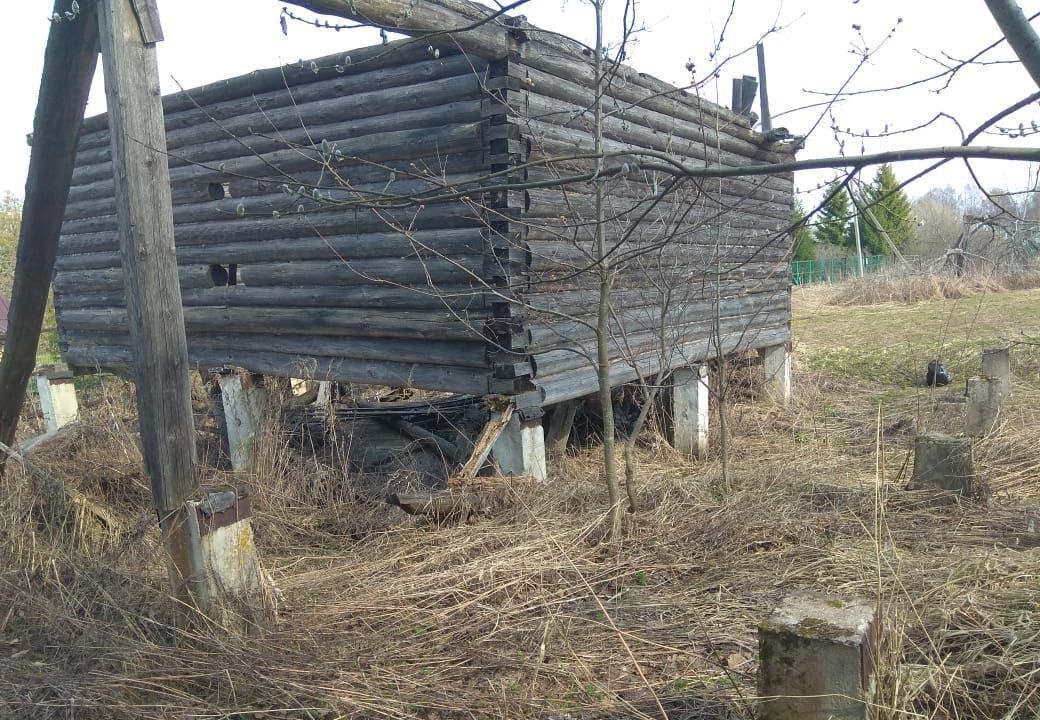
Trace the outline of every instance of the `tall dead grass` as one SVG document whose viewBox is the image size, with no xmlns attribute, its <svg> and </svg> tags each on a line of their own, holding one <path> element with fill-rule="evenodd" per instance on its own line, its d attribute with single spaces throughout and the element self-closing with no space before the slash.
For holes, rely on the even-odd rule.
<svg viewBox="0 0 1040 720">
<path fill-rule="evenodd" d="M 880 674 L 879 717 L 1026 718 L 1039 714 L 1040 631 L 1037 585 L 1040 551 L 1021 523 L 1025 508 L 1038 503 L 1037 393 L 1018 392 L 1001 431 L 979 447 L 980 463 L 994 487 L 991 505 L 934 504 L 925 496 L 903 492 L 899 471 L 908 439 L 893 434 L 878 470 L 876 406 L 869 388 L 803 376 L 801 397 L 788 412 L 757 403 L 734 407 L 734 476 L 729 488 L 720 485 L 717 461 L 693 465 L 655 440 L 640 449 L 639 513 L 627 516 L 622 538 L 603 540 L 605 496 L 594 449 L 562 457 L 545 486 L 517 485 L 503 509 L 469 523 L 440 526 L 418 522 L 372 499 L 364 480 L 296 449 L 272 428 L 251 481 L 256 490 L 256 533 L 263 559 L 287 599 L 278 624 L 256 638 L 235 637 L 216 628 L 190 633 L 177 629 L 168 599 L 164 566 L 134 445 L 132 416 L 104 425 L 118 401 L 95 405 L 88 431 L 39 455 L 38 462 L 126 517 L 128 528 L 99 551 L 30 521 L 36 499 L 30 479 L 13 467 L 0 494 L 0 718 L 545 718 L 552 717 L 753 718 L 757 623 L 789 591 L 812 590 L 877 598 L 890 629 Z M 906 406 L 881 415 L 885 426 L 914 411 Z"/>
<path fill-rule="evenodd" d="M 828 293 L 827 304 L 837 306 L 873 305 L 892 302 L 906 304 L 932 300 L 965 298 L 984 294 L 1015 290 L 1034 289 L 1040 287 L 1040 269 L 1031 269 L 1014 273 L 974 271 L 959 277 L 949 272 L 906 274 L 897 275 L 886 273 L 881 273 L 851 280 L 835 288 L 833 292 Z"/>
</svg>

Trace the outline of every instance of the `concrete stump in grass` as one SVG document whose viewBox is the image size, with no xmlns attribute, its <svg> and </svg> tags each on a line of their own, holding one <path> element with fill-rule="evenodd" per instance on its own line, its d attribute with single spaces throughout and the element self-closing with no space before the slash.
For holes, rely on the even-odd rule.
<svg viewBox="0 0 1040 720">
<path fill-rule="evenodd" d="M 972 496 L 976 489 L 977 481 L 974 465 L 972 438 L 963 436 L 953 436 L 937 433 L 921 433 L 916 440 L 915 447 L 913 477 L 909 485 L 910 490 L 936 489 L 956 492 L 964 496 Z"/>
<path fill-rule="evenodd" d="M 1002 397 L 1011 396 L 1011 372 L 1010 347 L 983 348 L 982 353 L 982 367 L 984 376 L 999 379 Z"/>
<path fill-rule="evenodd" d="M 868 720 L 870 704 L 875 692 L 874 663 L 880 627 L 874 604 L 863 600 L 850 601 L 830 596 L 804 594 L 787 597 L 759 627 L 759 720 Z"/>
<path fill-rule="evenodd" d="M 998 377 L 970 378 L 967 385 L 967 399 L 965 415 L 965 434 L 975 437 L 981 437 L 987 435 L 996 427 L 999 417 L 1004 394 L 1002 382 Z"/>
</svg>

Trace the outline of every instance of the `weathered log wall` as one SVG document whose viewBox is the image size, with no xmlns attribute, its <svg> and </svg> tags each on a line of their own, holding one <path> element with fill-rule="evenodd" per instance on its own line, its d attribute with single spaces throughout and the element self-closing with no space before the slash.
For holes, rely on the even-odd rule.
<svg viewBox="0 0 1040 720">
<path fill-rule="evenodd" d="M 789 238 L 784 231 L 792 218 L 793 180 L 791 175 L 698 182 L 671 174 L 639 170 L 638 163 L 662 152 L 690 166 L 718 165 L 736 167 L 788 158 L 788 150 L 767 146 L 742 117 L 624 68 L 606 90 L 603 126 L 607 168 L 630 162 L 630 171 L 605 179 L 605 232 L 612 287 L 610 338 L 612 377 L 617 384 L 714 356 L 721 345 L 722 353 L 779 344 L 790 339 Z M 590 59 L 533 42 L 508 65 L 503 102 L 511 106 L 525 181 L 535 185 L 515 201 L 523 209 L 520 236 L 527 259 L 522 281 L 534 383 L 547 405 L 593 392 L 597 295 L 604 265 L 598 262 L 594 245 L 596 226 L 595 181 L 552 183 L 594 174 L 595 162 L 580 157 L 594 152 L 594 71 Z"/>
<path fill-rule="evenodd" d="M 484 332 L 487 310 L 481 287 L 486 241 L 482 213 L 469 202 L 388 207 L 396 198 L 440 194 L 485 173 L 484 87 L 487 63 L 444 47 L 434 56 L 425 44 L 402 42 L 254 73 L 164 98 L 179 267 L 191 361 L 203 365 L 237 365 L 257 371 L 473 393 L 492 392 Z M 120 370 L 131 362 L 116 226 L 107 119 L 103 115 L 84 122 L 54 280 L 60 339 L 66 360 L 74 366 Z M 372 200 L 384 200 L 385 208 L 370 208 Z"/>
<path fill-rule="evenodd" d="M 593 150 L 594 71 L 588 58 L 569 45 L 533 39 L 516 55 L 487 61 L 441 46 L 436 57 L 426 43 L 405 41 L 255 73 L 165 98 L 178 260 L 191 360 L 201 365 L 237 365 L 254 371 L 480 394 L 504 391 L 548 404 L 594 392 L 594 324 L 601 265 L 594 261 L 595 197 Z M 688 165 L 739 166 L 788 158 L 787 150 L 766 145 L 742 117 L 622 67 L 606 92 L 605 166 L 630 165 L 605 181 L 605 234 L 610 252 L 612 375 L 617 383 L 733 350 L 774 345 L 789 340 L 788 236 L 793 187 L 791 175 L 699 182 L 637 167 L 648 153 L 663 153 Z M 79 147 L 54 284 L 63 352 L 74 367 L 120 369 L 131 363 L 118 250 L 106 119 L 86 120 Z M 436 201 L 476 182 L 506 186 L 474 197 Z"/>
</svg>

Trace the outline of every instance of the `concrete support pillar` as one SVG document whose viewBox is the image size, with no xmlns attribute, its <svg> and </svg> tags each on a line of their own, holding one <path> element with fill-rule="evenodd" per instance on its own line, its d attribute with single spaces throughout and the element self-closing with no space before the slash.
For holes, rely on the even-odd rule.
<svg viewBox="0 0 1040 720">
<path fill-rule="evenodd" d="M 960 493 L 964 496 L 971 496 L 975 490 L 976 478 L 975 474 L 972 441 L 970 437 L 945 435 L 938 433 L 922 433 L 916 438 L 915 447 L 913 476 L 909 486 L 910 490 L 938 489 Z"/>
<path fill-rule="evenodd" d="M 762 720 L 868 720 L 870 704 L 875 693 L 874 664 L 880 628 L 874 605 L 865 601 L 848 602 L 839 598 L 815 595 L 799 595 L 786 598 L 759 628 L 759 709 L 757 717 Z"/>
<path fill-rule="evenodd" d="M 547 479 L 547 471 L 544 432 L 541 417 L 525 420 L 521 420 L 521 412 L 517 411 L 513 415 L 492 448 L 494 458 L 504 476 L 524 476 L 531 477 L 540 483 Z"/>
<path fill-rule="evenodd" d="M 999 379 L 1001 393 L 1003 397 L 1010 396 L 1012 391 L 1011 384 L 1011 372 L 1010 347 L 983 348 L 982 353 L 982 368 L 984 376 Z"/>
<path fill-rule="evenodd" d="M 701 459 L 707 457 L 709 442 L 710 394 L 708 384 L 708 370 L 706 365 L 701 365 L 691 368 L 681 368 L 674 371 L 672 378 L 672 405 L 673 447 L 681 453 Z"/>
<path fill-rule="evenodd" d="M 322 381 L 318 383 L 318 390 L 315 405 L 321 408 L 328 408 L 332 402 L 332 383 L 329 381 Z"/>
<path fill-rule="evenodd" d="M 47 434 L 52 434 L 62 427 L 75 420 L 78 414 L 78 403 L 72 373 L 66 370 L 42 372 L 35 377 Z"/>
<path fill-rule="evenodd" d="M 251 470 L 254 460 L 256 442 L 260 434 L 266 403 L 266 392 L 248 373 L 236 373 L 221 376 L 219 380 L 226 422 L 232 468 L 236 471 Z"/>
<path fill-rule="evenodd" d="M 765 348 L 760 350 L 763 363 L 765 387 L 768 394 L 774 402 L 786 404 L 790 401 L 792 393 L 792 359 L 789 347 L 787 343 Z"/>
<path fill-rule="evenodd" d="M 965 434 L 975 437 L 986 436 L 997 425 L 1004 393 L 1002 380 L 998 377 L 970 378 L 967 384 L 967 397 L 965 417 Z"/>
<path fill-rule="evenodd" d="M 202 500 L 188 502 L 187 520 L 193 578 L 188 579 L 193 596 L 199 608 L 206 616 L 219 622 L 224 626 L 243 632 L 272 617 L 276 609 L 259 560 L 250 523 L 251 509 L 249 491 L 243 487 L 222 486 L 204 490 Z"/>
</svg>

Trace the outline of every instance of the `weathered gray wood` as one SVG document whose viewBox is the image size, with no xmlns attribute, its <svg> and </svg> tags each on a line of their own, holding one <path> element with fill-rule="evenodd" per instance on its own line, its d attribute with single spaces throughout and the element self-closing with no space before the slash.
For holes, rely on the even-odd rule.
<svg viewBox="0 0 1040 720">
<path fill-rule="evenodd" d="M 439 450 L 445 460 L 453 463 L 462 464 L 467 458 L 469 453 L 448 440 L 428 430 L 397 416 L 389 415 L 377 415 L 374 420 L 383 424 L 396 429 L 405 435 L 419 441 L 430 443 Z"/>
<path fill-rule="evenodd" d="M 676 365 L 685 357 L 676 352 L 676 348 L 695 341 L 713 336 L 718 328 L 725 335 L 737 335 L 745 333 L 752 337 L 763 328 L 783 327 L 791 319 L 785 311 L 762 312 L 757 316 L 740 316 L 723 319 L 717 326 L 710 321 L 689 324 L 665 332 L 666 342 L 662 348 L 659 334 L 650 329 L 634 329 L 623 333 L 619 332 L 610 338 L 611 354 L 618 359 L 652 355 L 663 357 L 675 355 Z M 559 338 L 555 344 L 545 343 L 547 348 L 558 347 L 543 353 L 540 348 L 532 348 L 535 355 L 533 362 L 538 378 L 551 377 L 565 372 L 588 367 L 588 357 L 595 352 L 592 338 L 585 337 L 578 341 L 570 339 Z M 696 361 L 710 359 L 709 354 L 685 359 Z"/>
<path fill-rule="evenodd" d="M 359 73 L 355 71 L 328 81 L 302 85 L 281 85 L 273 91 L 251 93 L 222 103 L 205 103 L 176 114 L 168 114 L 164 120 L 168 135 L 168 150 L 199 146 L 228 136 L 220 133 L 230 120 L 246 130 L 248 134 L 300 129 L 302 117 L 308 117 L 312 111 L 321 111 L 322 103 L 330 101 L 344 110 L 343 99 L 353 97 L 365 100 L 365 93 L 483 72 L 484 67 L 475 67 L 462 56 L 436 60 L 427 56 L 419 62 L 390 67 L 377 71 Z M 79 147 L 79 163 L 86 166 L 111 160 L 111 154 L 102 141 L 107 139 L 107 130 L 83 136 Z M 349 117 L 366 117 L 357 113 L 367 109 L 354 107 L 345 109 Z M 287 111 L 288 107 L 299 107 L 299 113 L 295 115 Z M 194 138 L 187 130 L 195 131 Z"/>
<path fill-rule="evenodd" d="M 192 364 L 201 369 L 220 367 L 226 365 L 245 367 L 254 372 L 276 375 L 284 373 L 290 376 L 364 384 L 385 385 L 471 394 L 488 394 L 490 380 L 488 371 L 472 368 L 450 367 L 388 361 L 366 361 L 349 358 L 324 357 L 305 353 L 288 353 L 240 351 L 232 348 L 200 350 L 192 356 Z M 133 361 L 130 349 L 120 346 L 79 346 L 69 349 L 65 356 L 71 367 L 90 372 L 99 370 L 123 374 L 129 373 Z"/>
<path fill-rule="evenodd" d="M 309 62 L 301 64 L 295 62 L 270 68 L 255 70 L 249 73 L 165 96 L 163 100 L 164 117 L 168 120 L 179 116 L 186 111 L 193 111 L 203 116 L 198 107 L 219 107 L 228 101 L 254 97 L 263 98 L 269 93 L 280 94 L 287 88 L 341 80 L 347 83 L 356 83 L 356 77 L 389 67 L 407 66 L 413 63 L 425 63 L 431 60 L 427 47 L 407 40 L 396 40 L 384 45 L 378 45 L 349 51 L 351 62 L 350 68 L 343 66 L 346 52 L 324 56 L 313 60 L 318 72 L 314 72 Z M 110 142 L 107 136 L 108 120 L 106 113 L 85 119 L 80 149 L 102 147 Z M 441 59 L 445 60 L 460 53 L 457 47 L 440 48 Z M 343 92 L 356 92 L 356 85 L 347 85 Z M 339 72 L 336 66 L 341 66 L 344 72 Z M 233 111 L 227 118 L 241 111 Z"/>
<path fill-rule="evenodd" d="M 197 488 L 194 431 L 188 361 L 173 238 L 173 222 L 160 98 L 157 93 L 158 73 L 155 49 L 144 44 L 129 0 L 102 0 L 100 16 L 101 38 L 113 152 L 117 171 L 116 198 L 134 358 L 140 426 L 146 468 L 171 561 L 171 574 L 177 598 L 190 600 L 191 560 L 181 513 Z"/>
<path fill-rule="evenodd" d="M 371 233 L 363 235 L 343 235 L 298 239 L 291 245 L 291 257 L 293 261 L 321 260 L 339 262 L 378 258 L 405 258 L 413 256 L 441 256 L 452 257 L 482 253 L 484 240 L 479 229 L 441 230 L 412 232 L 407 235 L 399 233 Z M 204 263 L 259 263 L 285 261 L 288 253 L 286 243 L 279 239 L 188 246 L 177 248 L 178 262 L 183 264 Z M 57 267 L 62 272 L 113 267 L 119 264 L 118 253 L 106 251 L 66 255 L 58 258 Z"/>
<path fill-rule="evenodd" d="M 437 40 L 457 43 L 466 51 L 490 59 L 505 57 L 519 50 L 519 43 L 502 23 L 501 19 L 490 20 L 491 12 L 488 8 L 461 0 L 425 0 L 421 3 L 404 3 L 399 0 L 289 0 L 289 4 L 304 7 L 315 12 L 346 18 L 367 24 L 384 27 L 408 35 L 421 37 L 423 42 Z"/>
<path fill-rule="evenodd" d="M 608 92 L 619 99 L 634 104 L 644 104 L 648 97 L 666 98 L 684 106 L 694 113 L 706 124 L 719 127 L 729 134 L 755 142 L 760 138 L 751 131 L 748 119 L 722 107 L 626 66 L 616 65 L 610 69 L 612 79 Z M 534 68 L 585 87 L 595 87 L 595 72 L 593 62 L 573 41 L 534 32 L 535 38 L 525 45 L 522 61 L 524 66 Z"/>
<path fill-rule="evenodd" d="M 596 373 L 593 369 L 587 368 L 578 372 L 572 371 L 537 378 L 534 383 L 542 395 L 543 404 L 552 404 L 587 395 L 596 391 L 597 383 Z M 639 376 L 646 377 L 662 371 L 660 353 L 652 352 L 638 357 L 619 359 L 611 363 L 610 370 L 611 384 L 615 386 L 636 380 Z M 723 336 L 721 344 L 725 355 L 740 349 L 751 349 L 783 343 L 790 338 L 790 330 L 786 327 L 753 329 L 755 331 Z M 709 338 L 701 338 L 673 352 L 673 367 L 706 359 L 714 356 L 715 350 Z"/>
<path fill-rule="evenodd" d="M 467 324 L 466 319 L 448 311 L 422 310 L 402 310 L 362 313 L 349 309 L 243 308 L 189 307 L 183 309 L 183 321 L 190 332 L 267 332 L 273 335 L 333 335 L 367 337 L 385 337 L 468 340 L 482 337 L 483 315 Z M 63 312 L 63 328 L 70 330 L 110 330 L 127 326 L 127 312 L 120 309 L 91 308 L 83 310 L 68 309 Z"/>
<path fill-rule="evenodd" d="M 44 57 L 39 96 L 33 126 L 33 144 L 30 156 L 4 350 L 0 364 L 0 443 L 13 444 L 18 421 L 24 402 L 26 387 L 33 370 L 52 276 L 62 219 L 73 169 L 76 142 L 98 56 L 97 6 L 94 0 L 83 0 L 77 21 L 51 24 Z M 54 12 L 64 12 L 64 2 L 55 2 Z"/>
<path fill-rule="evenodd" d="M 546 450 L 557 455 L 563 454 L 566 450 L 576 414 L 581 404 L 579 400 L 569 400 L 556 405 L 553 409 L 545 439 Z"/>
<path fill-rule="evenodd" d="M 342 107 L 330 107 L 321 103 L 314 113 L 314 125 L 328 125 L 329 134 L 322 138 L 338 147 L 345 156 L 355 156 L 364 148 L 366 159 L 369 151 L 344 127 L 344 121 L 361 118 L 379 117 L 390 113 L 438 106 L 479 98 L 480 86 L 476 78 L 464 76 L 429 83 L 432 87 L 418 89 L 410 93 L 400 93 L 398 88 L 392 88 L 367 95 L 383 95 L 384 97 L 369 99 L 366 105 L 357 105 L 358 101 L 352 98 L 343 99 Z M 224 163 L 227 173 L 245 174 L 252 176 L 270 171 L 270 167 L 253 158 L 237 158 Z M 108 177 L 112 173 L 107 161 L 77 168 L 74 180 L 77 184 L 92 182 Z M 170 177 L 175 182 L 188 178 L 203 176 L 217 176 L 224 173 L 194 166 L 190 168 L 175 168 Z M 389 136 L 407 144 L 391 157 L 419 157 L 418 149 L 425 147 L 414 138 L 406 135 Z M 240 136 L 252 135 L 254 122 L 232 122 L 213 137 L 227 137 L 227 131 Z M 295 150 L 267 153 L 274 156 L 267 158 L 285 172 L 284 163 Z M 304 169 L 319 153 L 305 153 L 306 162 L 297 166 Z M 439 128 L 443 132 L 458 132 L 460 128 Z M 261 132 L 269 131 L 270 124 L 256 128 Z M 187 157 L 186 152 L 176 152 L 175 157 Z M 182 132 L 198 134 L 196 129 L 190 128 Z M 380 138 L 371 138 L 368 142 L 373 144 Z M 244 172 L 255 167 L 256 173 Z M 243 148 L 243 155 L 249 151 Z"/>
<path fill-rule="evenodd" d="M 425 110 L 398 114 L 369 120 L 281 132 L 278 137 L 244 136 L 193 147 L 181 155 L 173 154 L 170 158 L 170 168 L 181 167 L 197 163 L 217 164 L 222 161 L 267 154 L 292 147 L 320 148 L 325 137 L 346 137 L 357 138 L 392 131 L 427 129 L 452 122 L 471 123 L 480 120 L 479 101 L 469 100 Z M 387 183 L 391 171 L 383 169 L 369 181 L 374 187 L 368 187 L 355 170 L 341 171 L 347 167 L 359 167 L 348 158 L 336 160 L 342 182 L 327 170 L 290 176 L 276 176 L 268 183 L 259 183 L 251 178 L 227 177 L 227 197 L 237 199 L 251 195 L 269 194 L 280 189 L 282 184 L 290 183 L 295 188 L 307 181 L 303 179 L 305 174 L 320 183 L 322 192 L 332 191 L 335 196 L 351 198 L 369 192 L 397 193 L 405 196 L 437 188 L 480 175 L 459 176 L 453 162 L 450 176 L 424 179 L 404 177 L 393 183 Z M 70 204 L 67 216 L 69 220 L 112 213 L 109 197 L 105 196 Z M 98 182 L 112 177 L 111 163 L 83 166 L 84 183 Z M 212 190 L 207 182 L 205 190 L 193 198 L 194 202 L 212 202 Z M 247 183 L 255 187 L 260 184 L 267 185 L 267 192 L 242 193 Z M 175 206 L 185 204 L 182 190 L 180 198 L 174 197 Z M 283 193 L 278 199 L 283 210 L 288 201 Z M 273 170 L 269 167 L 260 175 L 271 175 Z"/>
<path fill-rule="evenodd" d="M 179 225 L 176 230 L 178 246 L 206 245 L 218 238 L 224 242 L 237 242 L 250 240 L 292 240 L 325 236 L 390 232 L 395 231 L 477 228 L 487 226 L 472 208 L 445 203 L 404 210 L 346 212 L 334 209 L 313 212 L 295 213 L 275 219 L 269 215 L 237 217 L 231 219 L 188 222 Z M 110 221 L 106 219 L 95 222 L 95 227 L 82 234 L 62 236 L 61 252 L 76 253 L 110 250 L 115 237 L 114 230 L 106 229 Z"/>
<path fill-rule="evenodd" d="M 655 92 L 643 91 L 619 83 L 608 87 L 605 112 L 608 118 L 619 118 L 651 128 L 667 137 L 672 134 L 703 143 L 710 148 L 717 147 L 741 156 L 757 158 L 765 162 L 778 161 L 784 155 L 761 148 L 760 144 L 749 140 L 742 132 L 740 136 L 729 134 L 724 127 L 718 131 L 703 112 L 696 111 L 680 102 Z M 592 109 L 594 94 L 589 87 L 555 76 L 531 66 L 523 66 L 522 71 L 531 86 L 529 97 L 535 108 L 524 114 L 528 117 L 543 120 L 548 118 L 538 117 L 539 112 L 555 112 L 561 108 L 541 105 L 541 98 L 566 101 L 572 110 Z"/>
<path fill-rule="evenodd" d="M 391 285 L 366 285 L 350 286 L 348 290 L 341 287 L 248 287 L 242 285 L 214 288 L 182 289 L 182 301 L 186 307 L 199 306 L 260 307 L 318 307 L 414 309 L 431 308 L 449 308 L 457 310 L 483 311 L 486 305 L 484 291 L 467 286 L 440 284 L 435 288 L 404 288 Z M 62 311 L 66 308 L 112 308 L 125 307 L 125 295 L 122 286 L 109 290 L 93 291 L 89 288 L 82 288 L 82 293 L 55 293 L 55 305 Z"/>
<path fill-rule="evenodd" d="M 229 332 L 203 332 L 191 330 L 188 335 L 189 356 L 197 351 L 219 351 L 232 346 L 237 350 L 258 352 L 269 351 L 291 354 L 312 354 L 317 356 L 338 357 L 378 361 L 389 357 L 399 362 L 486 369 L 488 365 L 486 348 L 482 338 L 475 338 L 471 341 L 396 339 L 376 338 L 363 336 L 291 335 L 273 335 L 269 333 L 240 333 L 229 327 Z M 63 339 L 74 345 L 89 345 L 129 348 L 129 336 L 113 328 L 94 330 L 65 330 Z"/>
</svg>

